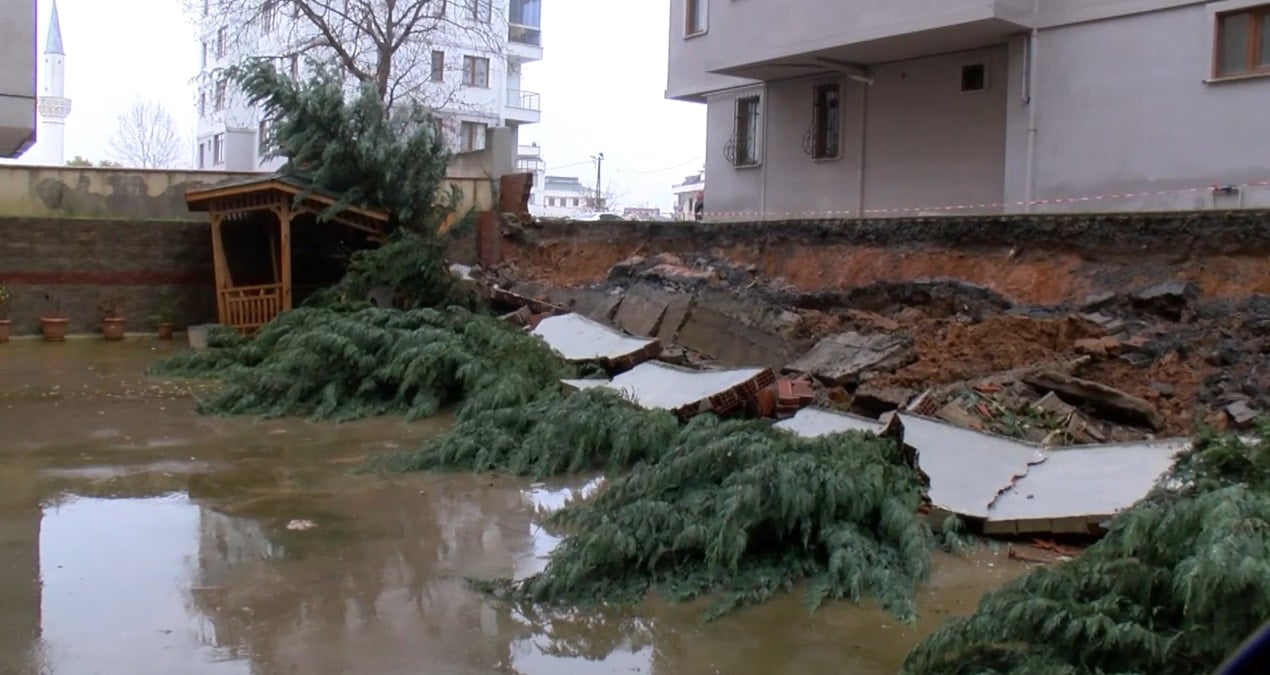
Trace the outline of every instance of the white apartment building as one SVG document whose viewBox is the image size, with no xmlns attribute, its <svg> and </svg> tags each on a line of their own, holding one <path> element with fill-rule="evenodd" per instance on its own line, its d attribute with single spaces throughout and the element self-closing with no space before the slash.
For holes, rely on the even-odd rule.
<svg viewBox="0 0 1270 675">
<path fill-rule="evenodd" d="M 556 176 L 546 175 L 540 192 L 535 186 L 536 196 L 540 203 L 531 207 L 531 214 L 537 217 L 547 218 L 576 219 L 592 216 L 597 212 L 591 205 L 594 200 L 595 190 L 584 185 L 578 177 Z"/>
<path fill-rule="evenodd" d="M 522 66 L 542 59 L 541 0 L 428 0 L 427 20 L 395 56 L 389 98 L 414 97 L 433 109 L 450 149 L 455 152 L 483 151 L 488 128 L 506 126 L 518 137 L 518 126 L 540 122 L 540 95 L 522 88 Z M 309 62 L 332 60 L 331 41 L 320 34 L 313 21 L 296 14 L 292 0 L 204 0 L 200 24 L 201 53 L 197 97 L 199 115 L 193 159 L 197 168 L 233 171 L 274 171 L 282 165 L 282 159 L 266 159 L 262 150 L 267 121 L 219 72 L 227 66 L 251 57 L 272 57 L 294 77 L 303 78 Z M 369 52 L 364 30 L 356 27 L 357 19 L 331 8 L 322 18 L 356 59 Z M 394 5 L 398 15 L 414 4 L 419 0 L 401 0 Z M 372 4 L 383 6 L 375 16 L 387 16 L 386 0 L 373 0 Z M 335 3 L 307 3 L 308 7 L 336 7 Z M 367 56 L 367 69 L 374 66 Z"/>
<path fill-rule="evenodd" d="M 696 174 L 688 176 L 680 183 L 672 187 L 675 202 L 673 218 L 678 221 L 691 221 L 696 220 L 697 205 L 702 201 L 705 185 L 705 172 L 701 171 Z"/>
</svg>

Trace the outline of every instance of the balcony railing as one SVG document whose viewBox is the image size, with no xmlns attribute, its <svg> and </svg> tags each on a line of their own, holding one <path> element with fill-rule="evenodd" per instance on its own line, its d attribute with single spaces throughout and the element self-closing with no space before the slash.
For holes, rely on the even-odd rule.
<svg viewBox="0 0 1270 675">
<path fill-rule="evenodd" d="M 509 41 L 541 48 L 541 28 L 534 26 L 530 26 L 515 24 L 509 24 Z"/>
<path fill-rule="evenodd" d="M 507 91 L 507 105 L 512 108 L 531 111 L 540 112 L 541 108 L 540 99 L 540 93 L 511 89 Z"/>
</svg>

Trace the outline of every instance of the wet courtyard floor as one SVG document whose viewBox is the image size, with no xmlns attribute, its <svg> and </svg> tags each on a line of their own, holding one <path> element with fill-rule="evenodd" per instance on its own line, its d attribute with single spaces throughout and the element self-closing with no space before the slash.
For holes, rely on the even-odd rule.
<svg viewBox="0 0 1270 675">
<path fill-rule="evenodd" d="M 190 383 L 144 376 L 145 367 L 172 350 L 171 345 L 140 338 L 116 344 L 90 340 L 51 344 L 23 340 L 0 346 L 0 674 L 395 674 L 399 673 L 476 674 L 721 673 L 725 674 L 894 673 L 910 648 L 948 617 L 970 613 L 982 595 L 1026 570 L 1001 554 L 937 558 L 934 577 L 921 592 L 919 623 L 907 627 L 878 609 L 835 602 L 809 615 L 797 593 L 702 626 L 696 619 L 706 604 L 668 605 L 653 599 L 628 610 L 567 613 L 519 610 L 469 591 L 463 579 L 529 575 L 541 568 L 556 539 L 539 527 L 539 508 L 560 504 L 577 484 L 542 485 L 498 476 L 442 475 L 379 476 L 353 472 L 367 457 L 412 448 L 448 427 L 445 418 L 410 424 L 394 419 L 343 424 L 210 418 L 195 414 Z"/>
</svg>

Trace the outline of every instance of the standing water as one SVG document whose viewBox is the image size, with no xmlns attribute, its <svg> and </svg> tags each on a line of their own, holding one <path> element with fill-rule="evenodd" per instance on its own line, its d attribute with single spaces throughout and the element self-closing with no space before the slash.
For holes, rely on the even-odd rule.
<svg viewBox="0 0 1270 675">
<path fill-rule="evenodd" d="M 981 595 L 1025 571 L 1003 556 L 939 557 L 932 581 L 921 591 L 919 623 L 907 627 L 876 608 L 835 602 L 809 615 L 796 593 L 702 626 L 696 621 L 706 602 L 670 606 L 653 599 L 626 610 L 566 612 L 512 607 L 467 590 L 464 578 L 522 576 L 540 570 L 557 539 L 541 527 L 542 512 L 595 485 L 544 485 L 495 476 L 445 475 L 380 476 L 351 473 L 368 456 L 412 448 L 450 425 L 444 418 L 412 424 L 393 419 L 343 424 L 210 418 L 194 414 L 191 384 L 143 376 L 143 369 L 170 349 L 148 340 L 108 343 L 92 340 L 53 344 L 18 342 L 0 346 L 0 674 L 234 674 L 519 673 L 523 675 L 617 673 L 895 673 L 908 650 L 948 617 L 970 613 Z"/>
</svg>

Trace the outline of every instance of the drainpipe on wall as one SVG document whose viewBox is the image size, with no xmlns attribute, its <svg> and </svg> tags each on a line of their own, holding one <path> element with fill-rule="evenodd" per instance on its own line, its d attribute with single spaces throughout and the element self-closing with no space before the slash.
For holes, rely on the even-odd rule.
<svg viewBox="0 0 1270 675">
<path fill-rule="evenodd" d="M 1037 133 L 1037 115 L 1035 97 L 1036 84 L 1037 80 L 1039 29 L 1034 28 L 1030 36 L 1026 51 L 1025 88 L 1024 100 L 1028 108 L 1028 126 L 1025 179 L 1025 212 L 1030 214 L 1033 210 L 1033 202 L 1035 198 L 1035 172 Z"/>
<path fill-rule="evenodd" d="M 856 215 L 859 219 L 864 217 L 865 176 L 867 144 L 867 129 L 868 95 L 872 82 L 872 78 L 861 87 L 858 133 L 857 137 L 859 145 L 857 172 L 856 199 Z"/>
</svg>

